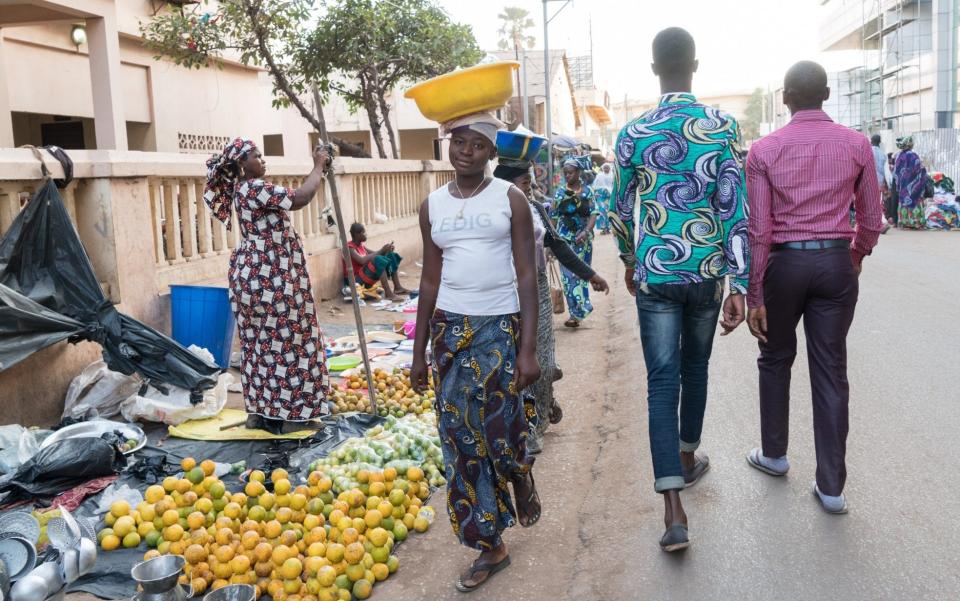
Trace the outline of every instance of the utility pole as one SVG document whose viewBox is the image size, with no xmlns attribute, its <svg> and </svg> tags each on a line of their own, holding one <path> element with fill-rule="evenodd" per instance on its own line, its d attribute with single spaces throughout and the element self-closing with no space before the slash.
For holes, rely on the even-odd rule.
<svg viewBox="0 0 960 601">
<path fill-rule="evenodd" d="M 529 120 L 529 102 L 527 88 L 527 64 L 526 49 L 525 46 L 522 50 L 521 72 L 522 76 L 522 116 L 524 127 L 530 127 Z"/>
<path fill-rule="evenodd" d="M 550 84 L 550 75 L 551 73 L 548 34 L 549 23 L 569 4 L 571 0 L 563 0 L 564 3 L 551 18 L 548 14 L 548 3 L 552 1 L 562 1 L 560 0 L 542 0 L 543 4 L 544 32 L 544 67 L 545 101 L 545 120 L 546 128 L 545 135 L 547 139 L 546 147 L 548 160 L 547 165 L 547 174 L 548 178 L 547 187 L 548 196 L 552 197 L 553 168 L 552 145 L 552 114 Z"/>
<path fill-rule="evenodd" d="M 552 198 L 553 194 L 552 186 L 553 180 L 552 131 L 550 77 L 550 62 L 548 32 L 549 21 L 548 14 L 548 4 L 549 0 L 543 0 L 544 36 L 544 78 L 545 100 L 545 131 L 547 155 L 547 171 L 546 194 L 548 198 Z"/>
</svg>

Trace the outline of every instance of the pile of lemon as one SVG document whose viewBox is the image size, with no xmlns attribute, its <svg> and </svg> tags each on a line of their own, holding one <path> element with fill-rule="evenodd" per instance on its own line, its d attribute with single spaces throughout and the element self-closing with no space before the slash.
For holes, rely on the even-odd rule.
<svg viewBox="0 0 960 601">
<path fill-rule="evenodd" d="M 331 479 L 318 472 L 311 473 L 305 485 L 293 486 L 286 471 L 278 468 L 270 476 L 274 491 L 267 492 L 265 472 L 252 471 L 242 492 L 231 493 L 214 474 L 215 463 L 187 458 L 182 463 L 184 478 L 170 477 L 146 490 L 145 500 L 134 508 L 124 501 L 114 502 L 97 537 L 104 551 L 148 545 L 144 560 L 164 554 L 182 555 L 188 562 L 180 582 L 193 585 L 194 595 L 235 583 L 256 585 L 258 596 L 269 594 L 274 601 L 346 601 L 369 598 L 375 584 L 388 578 L 399 566 L 398 557 L 390 554 L 395 544 L 407 538 L 409 531 L 426 532 L 434 518 L 433 508 L 422 504 L 429 491 L 422 468 L 412 467 L 400 475 L 392 468 L 382 471 L 382 481 L 371 489 L 382 494 L 368 496 L 356 488 L 334 496 Z"/>
</svg>

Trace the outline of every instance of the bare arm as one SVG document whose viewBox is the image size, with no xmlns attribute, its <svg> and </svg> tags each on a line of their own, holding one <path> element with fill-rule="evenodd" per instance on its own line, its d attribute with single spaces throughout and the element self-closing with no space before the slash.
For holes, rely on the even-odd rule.
<svg viewBox="0 0 960 601">
<path fill-rule="evenodd" d="M 317 191 L 323 183 L 323 173 L 331 162 L 331 158 L 325 149 L 319 148 L 313 153 L 314 167 L 301 186 L 295 191 L 292 203 L 291 210 L 298 210 L 308 205 L 313 199 Z"/>
<path fill-rule="evenodd" d="M 516 376 L 517 390 L 522 390 L 537 380 L 541 371 L 536 358 L 536 345 L 539 305 L 536 278 L 536 267 L 532 215 L 527 205 L 527 200 L 519 189 L 512 186 L 508 192 L 512 216 L 511 221 L 511 239 L 520 306 L 521 329 L 520 336 L 520 346 L 517 359 Z"/>
<path fill-rule="evenodd" d="M 364 265 L 368 263 L 378 256 L 379 256 L 379 252 L 370 252 L 365 255 L 360 255 L 354 248 L 350 248 L 350 253 L 352 262 L 356 264 Z"/>
<path fill-rule="evenodd" d="M 426 347 L 430 329 L 429 324 L 435 309 L 441 276 L 442 258 L 442 252 L 432 239 L 429 217 L 428 199 L 420 206 L 419 217 L 420 227 L 423 244 L 423 267 L 420 284 L 420 294 L 418 303 L 417 320 L 418 327 L 415 334 L 413 366 L 411 372 L 411 381 L 416 389 L 422 391 L 427 385 Z"/>
</svg>

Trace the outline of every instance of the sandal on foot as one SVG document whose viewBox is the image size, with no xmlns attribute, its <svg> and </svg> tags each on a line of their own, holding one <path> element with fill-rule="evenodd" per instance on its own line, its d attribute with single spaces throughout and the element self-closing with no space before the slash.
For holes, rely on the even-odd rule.
<svg viewBox="0 0 960 601">
<path fill-rule="evenodd" d="M 848 513 L 848 505 L 845 496 L 842 494 L 837 497 L 828 496 L 823 494 L 815 482 L 811 490 L 818 501 L 822 509 L 828 514 L 841 515 Z"/>
<path fill-rule="evenodd" d="M 478 573 L 486 572 L 488 574 L 475 585 L 471 586 L 464 584 L 462 574 L 458 579 L 456 585 L 457 590 L 464 593 L 468 593 L 473 591 L 482 586 L 487 580 L 498 572 L 509 566 L 511 562 L 509 554 L 499 562 L 494 564 L 477 559 L 471 566 L 467 578 L 472 580 Z"/>
<path fill-rule="evenodd" d="M 785 470 L 782 471 L 773 469 L 763 464 L 760 458 L 763 451 L 759 448 L 754 448 L 746 457 L 748 464 L 760 471 L 773 476 L 783 476 L 787 474 L 789 467 Z"/>
<path fill-rule="evenodd" d="M 572 318 L 564 322 L 564 326 L 568 328 L 576 328 L 580 327 L 580 322 L 577 320 Z"/>
<path fill-rule="evenodd" d="M 530 527 L 536 524 L 540 520 L 542 507 L 532 472 L 528 472 L 527 474 L 513 480 L 514 492 L 517 502 L 518 521 L 522 527 Z M 520 495 L 517 492 L 517 483 L 522 480 L 529 475 L 530 483 L 530 489 L 525 499 L 521 499 Z M 527 519 L 525 524 L 519 514 L 522 512 Z"/>
<path fill-rule="evenodd" d="M 673 552 L 682 550 L 689 547 L 690 543 L 687 526 L 680 523 L 676 523 L 667 528 L 659 543 L 661 548 L 667 552 Z"/>
<path fill-rule="evenodd" d="M 550 424 L 555 425 L 561 422 L 563 415 L 563 411 L 558 403 L 554 402 L 549 414 L 549 420 Z"/>
</svg>

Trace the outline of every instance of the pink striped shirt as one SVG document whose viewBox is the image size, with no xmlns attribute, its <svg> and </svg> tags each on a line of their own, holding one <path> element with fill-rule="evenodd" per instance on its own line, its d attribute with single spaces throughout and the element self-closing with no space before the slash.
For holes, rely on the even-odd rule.
<svg viewBox="0 0 960 601">
<path fill-rule="evenodd" d="M 764 305 L 763 281 L 771 245 L 793 241 L 841 239 L 852 240 L 851 253 L 853 262 L 858 265 L 864 256 L 870 254 L 878 240 L 882 224 L 881 196 L 875 172 L 873 154 L 868 139 L 860 133 L 836 123 L 822 110 L 803 110 L 796 113 L 789 124 L 753 144 L 747 160 L 746 173 L 749 210 L 748 226 L 751 264 L 747 301 L 750 308 Z M 849 211 L 852 199 L 856 213 L 856 231 L 850 226 Z"/>
</svg>

